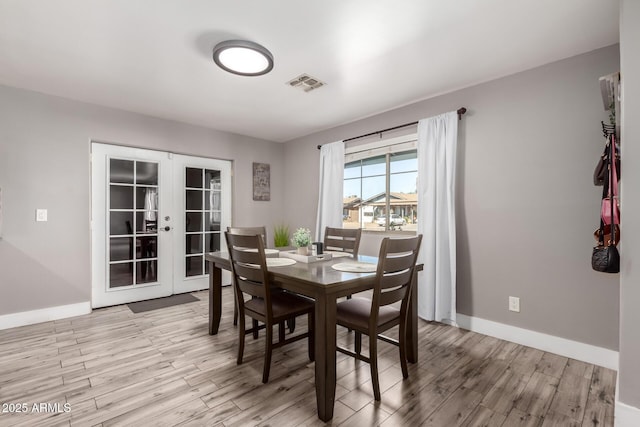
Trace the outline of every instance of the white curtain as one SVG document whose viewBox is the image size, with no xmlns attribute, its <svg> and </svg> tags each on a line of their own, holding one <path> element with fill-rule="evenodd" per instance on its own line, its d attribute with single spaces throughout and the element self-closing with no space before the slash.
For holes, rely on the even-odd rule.
<svg viewBox="0 0 640 427">
<path fill-rule="evenodd" d="M 418 130 L 418 232 L 423 234 L 422 245 L 418 261 L 424 264 L 424 270 L 418 275 L 418 314 L 421 318 L 456 325 L 456 229 L 455 206 L 455 188 L 458 117 L 455 111 L 418 121 Z"/>
<path fill-rule="evenodd" d="M 342 227 L 343 197 L 343 185 L 345 149 L 343 140 L 333 143 L 323 144 L 320 151 L 320 167 L 318 208 L 315 235 L 318 241 L 323 241 L 324 235 L 325 227 Z"/>
</svg>

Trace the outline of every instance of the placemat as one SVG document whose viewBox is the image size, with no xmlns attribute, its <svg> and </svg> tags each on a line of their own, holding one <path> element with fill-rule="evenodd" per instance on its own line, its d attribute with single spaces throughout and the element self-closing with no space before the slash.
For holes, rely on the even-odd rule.
<svg viewBox="0 0 640 427">
<path fill-rule="evenodd" d="M 296 261 L 292 259 L 288 258 L 266 258 L 266 261 L 267 267 L 275 267 L 292 265 L 296 263 Z"/>
<path fill-rule="evenodd" d="M 264 251 L 265 255 L 272 255 L 279 254 L 280 251 L 275 249 L 269 249 L 265 248 Z M 258 250 L 255 248 L 250 248 L 246 249 L 243 249 L 243 251 L 256 253 Z"/>
<path fill-rule="evenodd" d="M 353 261 L 355 262 L 349 262 L 339 263 L 332 265 L 332 268 L 339 271 L 348 272 L 364 273 L 365 272 L 375 272 L 377 268 L 376 264 L 361 262 Z"/>
</svg>

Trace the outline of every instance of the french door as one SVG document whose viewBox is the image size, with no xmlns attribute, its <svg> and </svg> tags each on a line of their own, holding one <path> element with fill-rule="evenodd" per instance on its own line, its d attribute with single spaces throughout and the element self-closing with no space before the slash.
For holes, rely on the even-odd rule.
<svg viewBox="0 0 640 427">
<path fill-rule="evenodd" d="M 231 177 L 230 162 L 189 156 L 173 155 L 173 198 L 180 220 L 174 223 L 174 265 L 173 272 L 174 294 L 208 288 L 209 263 L 205 262 L 204 255 L 209 252 L 217 251 L 225 247 L 224 232 L 231 223 Z"/>
<path fill-rule="evenodd" d="M 231 210 L 231 162 L 92 142 L 92 307 L 108 306 L 208 288 L 208 265 L 203 258 L 205 253 L 218 250 L 224 245 L 223 231 L 230 224 Z"/>
</svg>

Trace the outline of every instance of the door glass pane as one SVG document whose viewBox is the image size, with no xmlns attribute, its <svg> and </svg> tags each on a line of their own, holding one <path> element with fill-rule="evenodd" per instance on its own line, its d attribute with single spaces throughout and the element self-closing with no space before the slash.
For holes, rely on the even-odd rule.
<svg viewBox="0 0 640 427">
<path fill-rule="evenodd" d="M 205 188 L 210 189 L 217 190 L 221 190 L 221 175 L 220 171 L 215 170 L 211 170 L 205 169 Z"/>
<path fill-rule="evenodd" d="M 207 214 L 207 218 L 206 231 L 220 231 L 221 212 L 217 211 L 213 211 L 215 212 L 210 212 Z"/>
<path fill-rule="evenodd" d="M 186 276 L 189 277 L 194 276 L 198 276 L 203 274 L 203 256 L 187 256 L 185 260 L 185 268 Z"/>
<path fill-rule="evenodd" d="M 186 244 L 185 251 L 186 254 L 199 254 L 203 253 L 202 248 L 202 234 L 187 234 L 185 240 Z"/>
<path fill-rule="evenodd" d="M 205 241 L 205 249 L 204 251 L 205 253 L 217 251 L 221 250 L 220 245 L 220 234 L 218 233 L 206 233 L 205 236 L 206 236 Z"/>
<path fill-rule="evenodd" d="M 153 234 L 157 233 L 157 221 L 153 220 L 149 220 L 145 218 L 151 217 L 148 212 L 136 212 L 136 234 L 146 234 L 153 233 Z M 157 215 L 153 215 L 154 218 Z"/>
<path fill-rule="evenodd" d="M 134 184 L 134 162 L 129 160 L 114 159 L 110 159 L 110 182 L 115 183 L 123 183 Z"/>
<path fill-rule="evenodd" d="M 133 186 L 110 185 L 110 209 L 130 209 L 133 205 Z"/>
<path fill-rule="evenodd" d="M 133 239 L 130 237 L 126 238 L 111 238 L 110 240 L 109 249 L 110 261 L 116 261 L 133 260 Z"/>
<path fill-rule="evenodd" d="M 203 191 L 199 190 L 186 190 L 186 210 L 202 210 L 202 205 Z"/>
<path fill-rule="evenodd" d="M 221 210 L 221 191 L 207 191 L 205 194 L 205 210 Z"/>
<path fill-rule="evenodd" d="M 110 235 L 128 235 L 133 234 L 133 212 L 112 211 L 110 214 Z"/>
<path fill-rule="evenodd" d="M 158 185 L 158 163 L 148 162 L 136 161 L 136 184 Z"/>
<path fill-rule="evenodd" d="M 202 216 L 203 216 L 201 212 L 187 212 L 186 215 L 186 232 L 193 232 L 202 231 Z"/>
<path fill-rule="evenodd" d="M 137 252 L 136 258 L 138 259 L 157 258 L 157 236 L 141 236 L 136 239 L 137 243 L 136 254 Z"/>
<path fill-rule="evenodd" d="M 157 211 L 158 202 L 157 197 L 157 187 L 136 186 L 136 209 L 142 210 Z"/>
<path fill-rule="evenodd" d="M 136 280 L 138 284 L 157 282 L 157 260 L 151 260 L 149 261 L 142 261 L 136 262 Z"/>
<path fill-rule="evenodd" d="M 202 169 L 190 168 L 186 168 L 185 177 L 186 187 L 195 188 L 202 188 L 203 185 L 202 180 L 203 180 L 202 175 Z"/>
<path fill-rule="evenodd" d="M 133 284 L 133 263 L 120 263 L 118 264 L 111 264 L 109 267 L 110 274 L 109 277 L 109 287 L 113 288 L 115 287 L 128 286 Z"/>
</svg>

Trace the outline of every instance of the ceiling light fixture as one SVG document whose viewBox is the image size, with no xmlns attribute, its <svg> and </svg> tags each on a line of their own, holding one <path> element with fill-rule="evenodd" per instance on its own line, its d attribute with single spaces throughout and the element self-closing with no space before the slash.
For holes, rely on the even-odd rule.
<svg viewBox="0 0 640 427">
<path fill-rule="evenodd" d="M 219 67 L 228 72 L 239 75 L 246 76 L 256 76 L 263 75 L 272 70 L 274 64 L 273 60 L 273 56 L 265 47 L 253 42 L 241 40 L 229 40 L 217 44 L 213 50 L 213 60 Z"/>
</svg>

